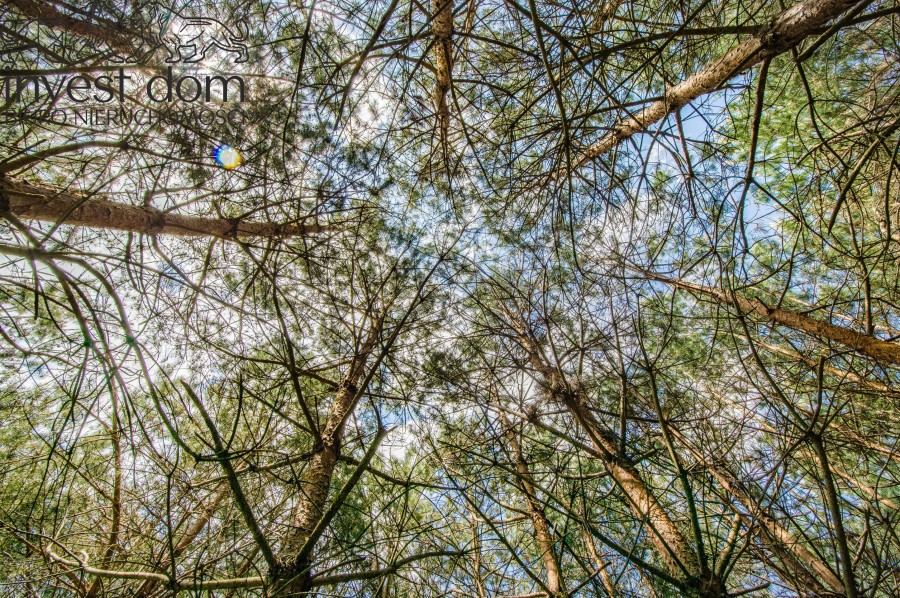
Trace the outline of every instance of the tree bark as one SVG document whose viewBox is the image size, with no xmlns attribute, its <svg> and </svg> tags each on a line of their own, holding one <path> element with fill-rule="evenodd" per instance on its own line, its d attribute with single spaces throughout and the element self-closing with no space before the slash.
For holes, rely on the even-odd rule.
<svg viewBox="0 0 900 598">
<path fill-rule="evenodd" d="M 432 5 L 433 14 L 432 27 L 432 32 L 434 36 L 434 47 L 436 71 L 435 106 L 440 132 L 441 143 L 446 144 L 450 115 L 447 97 L 451 87 L 451 75 L 453 63 L 452 47 L 453 19 L 453 0 L 433 0 Z"/>
<path fill-rule="evenodd" d="M 0 211 L 6 211 L 19 218 L 39 220 L 70 225 L 118 230 L 144 234 L 156 234 L 180 236 L 207 236 L 232 241 L 242 237 L 285 238 L 317 234 L 333 230 L 330 226 L 317 224 L 301 225 L 246 221 L 241 218 L 225 219 L 207 218 L 169 213 L 153 207 L 124 204 L 100 199 L 86 198 L 62 191 L 9 180 L 4 178 L 0 182 Z"/>
<path fill-rule="evenodd" d="M 713 288 L 668 277 L 660 274 L 635 268 L 630 268 L 653 280 L 665 283 L 675 288 L 686 290 L 713 299 L 722 304 L 738 307 L 744 314 L 751 314 L 787 327 L 840 343 L 859 353 L 880 361 L 900 365 L 900 344 L 879 339 L 860 332 L 819 320 L 782 308 L 766 306 L 760 299 L 743 297 L 736 294 L 732 296 L 722 290 Z"/>
<path fill-rule="evenodd" d="M 379 318 L 373 323 L 365 339 L 352 360 L 350 366 L 337 391 L 326 421 L 320 433 L 321 441 L 314 452 L 299 484 L 299 501 L 293 516 L 292 529 L 284 544 L 279 569 L 272 574 L 276 584 L 273 595 L 299 595 L 312 588 L 311 556 L 302 553 L 306 543 L 323 515 L 329 496 L 330 487 L 339 455 L 346 420 L 354 409 L 359 395 L 359 384 L 365 372 L 366 365 L 380 334 L 382 320 Z"/>
<path fill-rule="evenodd" d="M 876 380 L 871 380 L 852 372 L 840 369 L 826 364 L 823 370 L 842 380 L 848 380 L 860 386 L 863 386 L 878 392 L 897 395 L 900 391 L 894 389 Z M 762 341 L 755 341 L 756 344 L 772 352 L 778 353 L 805 364 L 814 369 L 818 364 L 817 360 L 805 356 L 791 349 L 782 347 Z"/>
<path fill-rule="evenodd" d="M 613 126 L 611 131 L 588 147 L 572 164 L 573 171 L 599 156 L 611 150 L 624 140 L 658 122 L 695 99 L 717 89 L 731 78 L 793 47 L 824 24 L 857 4 L 856 0 L 805 0 L 783 12 L 755 35 L 747 39 L 727 53 L 687 79 L 666 91 L 664 98 L 649 105 L 636 115 L 621 120 Z M 552 176 L 553 181 L 568 176 L 569 170 L 561 169 Z"/>
<path fill-rule="evenodd" d="M 647 487 L 633 463 L 624 455 L 618 455 L 618 439 L 615 434 L 604 429 L 591 413 L 577 384 L 571 384 L 559 369 L 546 363 L 541 350 L 521 319 L 512 314 L 508 314 L 512 319 L 512 327 L 527 353 L 532 367 L 537 371 L 542 386 L 552 400 L 565 406 L 589 436 L 605 467 L 625 495 L 632 510 L 641 521 L 646 521 L 652 529 L 649 534 L 651 541 L 670 574 L 677 579 L 683 580 L 688 595 L 709 598 L 720 598 L 727 595 L 724 583 L 713 572 L 703 569 L 688 539 L 668 515 L 651 490 Z"/>
<path fill-rule="evenodd" d="M 750 494 L 731 472 L 724 467 L 712 462 L 680 433 L 674 426 L 670 426 L 670 432 L 694 457 L 719 484 L 740 503 L 748 513 L 740 515 L 760 524 L 764 531 L 760 538 L 775 555 L 795 574 L 803 580 L 802 585 L 819 593 L 827 589 L 842 595 L 844 591 L 844 584 L 831 568 L 801 543 L 750 496 Z"/>
<path fill-rule="evenodd" d="M 498 410 L 505 435 L 511 447 L 519 483 L 526 500 L 528 513 L 534 527 L 534 536 L 539 548 L 544 566 L 548 587 L 552 598 L 560 597 L 566 595 L 556 554 L 553 547 L 553 541 L 549 523 L 543 508 L 538 498 L 528 464 L 524 456 L 520 442 L 512 425 L 508 420 L 502 410 Z"/>
<path fill-rule="evenodd" d="M 603 587 L 609 598 L 616 598 L 618 595 L 613 581 L 607 570 L 608 566 L 601 557 L 595 545 L 592 537 L 586 529 L 582 529 L 583 540 L 586 545 L 597 570 L 598 575 L 600 576 Z"/>
</svg>

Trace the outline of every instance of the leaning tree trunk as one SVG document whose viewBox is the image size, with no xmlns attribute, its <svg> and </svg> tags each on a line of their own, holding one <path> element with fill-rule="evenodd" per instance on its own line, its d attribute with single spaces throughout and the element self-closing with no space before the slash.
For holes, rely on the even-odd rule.
<svg viewBox="0 0 900 598">
<path fill-rule="evenodd" d="M 623 492 L 631 509 L 640 520 L 647 522 L 651 529 L 650 539 L 670 575 L 681 581 L 687 595 L 705 598 L 722 598 L 727 595 L 723 581 L 712 571 L 702 566 L 688 539 L 669 516 L 654 494 L 645 483 L 632 461 L 618 451 L 618 439 L 615 434 L 604 429 L 590 411 L 577 383 L 570 383 L 559 369 L 547 363 L 539 346 L 527 329 L 521 318 L 508 314 L 513 318 L 511 323 L 516 335 L 528 354 L 531 365 L 538 372 L 541 383 L 551 400 L 564 406 L 587 433 L 607 470 Z"/>
<path fill-rule="evenodd" d="M 859 3 L 855 0 L 805 0 L 783 12 L 766 27 L 761 27 L 759 32 L 745 40 L 726 54 L 682 82 L 667 90 L 663 99 L 654 102 L 635 115 L 621 120 L 613 126 L 611 131 L 585 149 L 579 157 L 573 161 L 572 170 L 579 168 L 599 156 L 608 152 L 633 135 L 641 132 L 701 96 L 716 90 L 730 79 L 775 56 L 795 46 L 832 19 Z M 568 175 L 571 171 L 563 169 L 554 173 L 551 178 L 558 179 Z"/>
<path fill-rule="evenodd" d="M 689 441 L 674 426 L 670 426 L 670 432 L 724 489 L 736 499 L 747 512 L 740 515 L 747 518 L 749 523 L 756 522 L 762 527 L 763 531 L 759 536 L 762 541 L 808 589 L 821 593 L 827 591 L 833 594 L 842 595 L 844 591 L 844 586 L 841 580 L 825 562 L 808 549 L 770 515 L 750 494 L 731 472 L 724 467 L 711 461 Z"/>
<path fill-rule="evenodd" d="M 510 445 L 520 487 L 526 499 L 527 511 L 534 528 L 534 537 L 540 551 L 547 581 L 547 586 L 552 598 L 566 596 L 565 590 L 557 557 L 553 547 L 553 541 L 549 521 L 546 516 L 543 506 L 538 499 L 530 469 L 515 431 L 510 423 L 501 410 L 499 412 L 504 433 Z"/>
<path fill-rule="evenodd" d="M 596 568 L 596 571 L 600 578 L 604 589 L 609 598 L 616 598 L 619 596 L 612 578 L 609 573 L 608 568 L 608 564 L 602 558 L 597 550 L 592 537 L 586 528 L 582 529 L 583 541 L 588 549 Z"/>
<path fill-rule="evenodd" d="M 745 314 L 750 314 L 811 335 L 837 342 L 873 359 L 900 365 L 900 344 L 879 339 L 861 332 L 812 318 L 796 312 L 777 307 L 769 307 L 757 298 L 747 298 L 736 294 L 730 295 L 722 290 L 684 281 L 641 269 L 628 267 L 644 275 L 649 279 L 665 283 L 673 287 L 713 299 L 722 304 L 739 308 Z"/>
<path fill-rule="evenodd" d="M 0 182 L 0 213 L 6 212 L 18 218 L 39 220 L 63 224 L 126 231 L 144 234 L 156 234 L 182 236 L 207 236 L 233 241 L 241 237 L 261 237 L 284 238 L 310 235 L 329 231 L 332 227 L 316 224 L 283 224 L 247 221 L 242 218 L 208 218 L 170 213 L 148 206 L 138 206 L 79 196 L 71 193 L 14 181 L 3 178 Z"/>
</svg>

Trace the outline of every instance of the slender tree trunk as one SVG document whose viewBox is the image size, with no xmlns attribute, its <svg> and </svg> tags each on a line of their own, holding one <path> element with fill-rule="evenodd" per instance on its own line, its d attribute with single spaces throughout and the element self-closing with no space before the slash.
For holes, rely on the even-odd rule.
<svg viewBox="0 0 900 598">
<path fill-rule="evenodd" d="M 453 25 L 453 0 L 432 0 L 432 8 L 433 12 L 432 29 L 434 37 L 434 46 L 436 73 L 436 86 L 434 96 L 435 106 L 439 127 L 441 144 L 446 146 L 450 115 L 447 95 L 448 97 L 451 87 L 453 60 L 453 47 L 452 43 Z"/>
<path fill-rule="evenodd" d="M 839 466 L 830 463 L 831 470 L 845 481 L 849 485 L 857 487 L 862 493 L 866 495 L 868 501 L 877 509 L 884 506 L 896 511 L 900 511 L 900 505 L 895 500 L 884 496 L 874 487 L 865 482 L 861 474 L 852 475 Z"/>
<path fill-rule="evenodd" d="M 173 553 L 177 557 L 184 553 L 198 536 L 207 526 L 213 515 L 222 501 L 228 494 L 228 487 L 227 483 L 223 483 L 212 497 L 203 508 L 200 515 L 184 534 L 174 548 Z"/>
<path fill-rule="evenodd" d="M 547 582 L 547 586 L 553 598 L 565 596 L 565 590 L 556 554 L 553 545 L 553 541 L 549 523 L 542 505 L 538 499 L 530 470 L 517 435 L 512 425 L 508 420 L 502 410 L 499 411 L 502 427 L 512 450 L 519 483 L 526 500 L 528 513 L 534 527 L 534 536 L 539 548 L 544 566 Z"/>
<path fill-rule="evenodd" d="M 19 218 L 32 219 L 64 224 L 127 231 L 145 234 L 157 234 L 181 236 L 207 236 L 230 240 L 234 240 L 240 237 L 279 237 L 304 236 L 330 231 L 331 227 L 317 224 L 301 225 L 246 221 L 240 218 L 228 219 L 205 218 L 164 212 L 154 207 L 128 205 L 105 200 L 79 197 L 70 193 L 32 185 L 27 183 L 1 179 L 0 184 L 0 212 L 5 211 Z"/>
<path fill-rule="evenodd" d="M 857 384 L 882 393 L 898 394 L 900 391 L 894 389 L 876 380 L 871 380 L 855 373 L 837 368 L 826 364 L 823 370 L 842 380 L 848 380 Z M 755 340 L 755 344 L 768 350 L 788 357 L 805 364 L 812 368 L 817 367 L 818 361 L 805 356 L 793 350 L 782 347 L 763 341 Z"/>
<path fill-rule="evenodd" d="M 660 274 L 635 268 L 629 268 L 644 275 L 650 279 L 665 283 L 671 286 L 711 298 L 722 304 L 738 307 L 744 314 L 751 314 L 790 328 L 840 343 L 851 348 L 857 352 L 877 360 L 900 365 L 900 344 L 879 339 L 861 332 L 838 326 L 781 308 L 766 306 L 760 299 L 743 297 L 739 295 L 730 295 L 722 290 L 668 277 Z"/>
<path fill-rule="evenodd" d="M 824 443 L 820 434 L 814 434 L 811 439 L 824 482 L 826 503 L 831 516 L 834 533 L 837 542 L 839 560 L 844 587 L 848 598 L 856 598 L 858 594 L 853 568 L 853 560 L 851 556 L 843 523 L 843 517 L 840 507 L 837 492 Z"/>
<path fill-rule="evenodd" d="M 608 564 L 604 562 L 596 548 L 593 539 L 587 529 L 582 529 L 583 540 L 587 547 L 594 563 L 604 589 L 610 598 L 615 598 L 619 595 L 616 590 L 615 585 L 608 571 Z"/>
<path fill-rule="evenodd" d="M 284 544 L 279 569 L 274 575 L 276 586 L 274 595 L 288 595 L 301 594 L 311 588 L 311 575 L 312 551 L 303 554 L 306 543 L 323 515 L 329 496 L 330 487 L 339 455 L 346 420 L 355 408 L 359 393 L 359 385 L 364 376 L 366 365 L 378 339 L 383 319 L 379 319 L 373 322 L 367 336 L 351 362 L 350 366 L 339 387 L 324 426 L 320 432 L 321 442 L 316 448 L 299 484 L 299 501 L 293 516 L 292 529 Z"/>
<path fill-rule="evenodd" d="M 830 20 L 857 4 L 857 0 L 805 0 L 782 12 L 768 27 L 762 27 L 757 34 L 747 39 L 723 56 L 682 82 L 667 90 L 664 99 L 654 102 L 635 115 L 624 119 L 615 124 L 611 131 L 588 147 L 573 163 L 572 168 L 577 169 L 595 158 L 611 150 L 624 140 L 646 129 L 695 99 L 717 89 L 731 78 L 793 47 Z M 564 169 L 554 173 L 554 180 L 566 176 L 569 172 Z"/>
<path fill-rule="evenodd" d="M 725 466 L 713 463 L 700 451 L 689 442 L 674 426 L 670 426 L 670 433 L 682 444 L 719 484 L 741 504 L 749 516 L 749 523 L 754 521 L 761 525 L 764 531 L 760 536 L 765 545 L 796 575 L 802 579 L 802 585 L 820 593 L 826 590 L 840 594 L 844 593 L 844 586 L 841 580 L 829 566 L 808 549 L 785 528 L 778 523 L 750 494 Z"/>
<path fill-rule="evenodd" d="M 565 406 L 589 436 L 605 467 L 624 493 L 633 512 L 651 528 L 649 536 L 668 572 L 677 579 L 683 580 L 689 595 L 707 598 L 719 598 L 727 595 L 723 582 L 711 571 L 704 571 L 687 538 L 668 515 L 653 493 L 644 482 L 636 468 L 626 456 L 618 454 L 618 439 L 615 434 L 604 429 L 596 420 L 586 404 L 577 384 L 571 384 L 559 370 L 546 362 L 540 348 L 527 329 L 524 321 L 509 313 L 512 318 L 512 326 L 529 356 L 530 363 L 538 373 L 545 390 L 552 400 Z"/>
</svg>

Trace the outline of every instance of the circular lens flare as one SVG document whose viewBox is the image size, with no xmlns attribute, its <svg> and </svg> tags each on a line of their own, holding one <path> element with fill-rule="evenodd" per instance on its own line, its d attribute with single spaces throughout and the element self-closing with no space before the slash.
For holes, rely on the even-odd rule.
<svg viewBox="0 0 900 598">
<path fill-rule="evenodd" d="M 241 153 L 236 149 L 228 145 L 221 145 L 215 149 L 213 156 L 216 162 L 225 169 L 230 170 L 237 168 L 243 161 Z"/>
</svg>

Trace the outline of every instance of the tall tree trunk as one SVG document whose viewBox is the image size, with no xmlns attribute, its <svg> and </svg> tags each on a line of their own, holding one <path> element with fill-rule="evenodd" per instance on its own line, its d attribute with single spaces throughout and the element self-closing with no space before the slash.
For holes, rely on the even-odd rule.
<svg viewBox="0 0 900 598">
<path fill-rule="evenodd" d="M 0 178 L 0 212 L 6 211 L 19 218 L 32 219 L 64 224 L 127 231 L 145 234 L 157 234 L 181 236 L 209 236 L 232 241 L 240 237 L 271 237 L 284 238 L 309 235 L 329 231 L 331 227 L 317 224 L 301 225 L 246 221 L 240 218 L 228 219 L 205 218 L 164 212 L 154 207 L 123 204 L 100 199 L 85 198 L 70 193 L 10 180 Z"/>
<path fill-rule="evenodd" d="M 823 370 L 842 380 L 848 380 L 857 384 L 879 392 L 897 395 L 900 391 L 894 389 L 876 380 L 872 380 L 859 375 L 853 372 L 840 369 L 826 364 Z M 762 341 L 756 340 L 756 345 L 788 357 L 814 368 L 818 366 L 818 361 L 803 355 L 793 350 Z"/>
<path fill-rule="evenodd" d="M 654 102 L 635 115 L 621 120 L 613 126 L 611 131 L 588 147 L 572 164 L 573 171 L 612 149 L 624 140 L 658 122 L 695 99 L 717 89 L 730 79 L 775 56 L 793 47 L 830 20 L 857 4 L 856 0 L 805 0 L 783 12 L 766 27 L 762 27 L 759 32 L 687 79 L 667 90 L 664 99 Z M 564 169 L 553 174 L 554 180 L 566 176 L 569 172 Z"/>
<path fill-rule="evenodd" d="M 828 565 L 800 542 L 785 528 L 778 523 L 750 494 L 740 481 L 723 465 L 719 465 L 711 461 L 673 426 L 670 426 L 670 432 L 724 489 L 736 499 L 747 512 L 740 515 L 748 518 L 748 523 L 756 522 L 764 529 L 759 538 L 784 564 L 790 570 L 802 580 L 802 585 L 819 593 L 826 590 L 843 595 L 844 586 L 841 580 Z"/>
<path fill-rule="evenodd" d="M 550 591 L 552 598 L 562 597 L 566 595 L 558 561 L 553 545 L 552 533 L 543 506 L 538 499 L 533 480 L 518 437 L 513 426 L 508 420 L 502 410 L 499 410 L 503 430 L 511 448 L 519 483 L 526 500 L 528 513 L 534 528 L 534 537 L 540 551 L 546 575 L 547 587 Z"/>
<path fill-rule="evenodd" d="M 615 598 L 619 595 L 616 590 L 615 585 L 608 571 L 608 564 L 604 562 L 599 553 L 590 534 L 587 529 L 583 529 L 583 540 L 586 545 L 597 570 L 598 575 L 600 576 L 603 587 L 609 598 Z"/>
<path fill-rule="evenodd" d="M 472 532 L 472 549 L 471 554 L 473 562 L 473 570 L 472 574 L 478 598 L 487 598 L 488 594 L 483 579 L 482 545 L 479 533 L 478 524 L 479 520 L 477 514 L 472 511 L 471 507 L 469 507 L 469 525 Z"/>
<path fill-rule="evenodd" d="M 275 583 L 274 595 L 289 595 L 301 594 L 311 588 L 311 575 L 312 551 L 304 551 L 305 546 L 316 526 L 323 515 L 329 496 L 330 487 L 339 455 L 345 424 L 356 405 L 360 392 L 359 385 L 364 376 L 366 365 L 380 334 L 383 319 L 377 318 L 372 324 L 365 339 L 352 360 L 350 366 L 337 391 L 324 426 L 320 432 L 321 441 L 315 449 L 299 484 L 299 501 L 293 515 L 292 529 L 283 546 L 279 569 L 274 573 Z"/>
<path fill-rule="evenodd" d="M 757 298 L 747 298 L 736 294 L 730 295 L 722 290 L 668 277 L 663 275 L 629 266 L 629 269 L 639 272 L 649 279 L 665 283 L 673 287 L 711 298 L 722 304 L 738 307 L 743 313 L 757 316 L 787 327 L 840 343 L 851 348 L 857 352 L 877 360 L 900 365 L 900 344 L 882 340 L 864 333 L 819 320 L 781 308 L 767 306 Z"/>
<path fill-rule="evenodd" d="M 434 45 L 436 76 L 436 86 L 434 96 L 435 108 L 439 126 L 441 145 L 446 148 L 450 114 L 447 96 L 451 87 L 453 60 L 453 47 L 452 43 L 453 25 L 453 0 L 432 0 L 433 17 L 432 22 L 432 32 L 434 36 Z"/>
<path fill-rule="evenodd" d="M 571 384 L 559 369 L 547 363 L 540 348 L 528 330 L 524 321 L 513 314 L 508 314 L 512 319 L 511 324 L 528 355 L 531 365 L 537 372 L 545 391 L 553 401 L 563 405 L 588 434 L 605 467 L 622 491 L 636 516 L 651 528 L 649 536 L 667 570 L 674 578 L 682 580 L 688 595 L 706 598 L 720 598 L 727 595 L 724 584 L 712 571 L 703 569 L 688 539 L 668 515 L 651 490 L 647 487 L 633 463 L 624 455 L 618 455 L 618 439 L 615 434 L 604 429 L 590 412 L 577 381 Z"/>
</svg>

